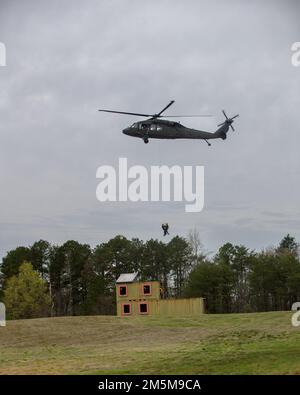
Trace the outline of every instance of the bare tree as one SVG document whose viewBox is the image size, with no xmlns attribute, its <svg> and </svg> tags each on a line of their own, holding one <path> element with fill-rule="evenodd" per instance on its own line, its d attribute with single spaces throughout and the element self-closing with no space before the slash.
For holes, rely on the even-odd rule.
<svg viewBox="0 0 300 395">
<path fill-rule="evenodd" d="M 203 250 L 203 244 L 202 244 L 198 230 L 194 228 L 189 231 L 188 236 L 188 242 L 191 249 L 191 256 L 192 264 L 193 266 L 203 259 L 205 259 L 206 255 Z"/>
</svg>

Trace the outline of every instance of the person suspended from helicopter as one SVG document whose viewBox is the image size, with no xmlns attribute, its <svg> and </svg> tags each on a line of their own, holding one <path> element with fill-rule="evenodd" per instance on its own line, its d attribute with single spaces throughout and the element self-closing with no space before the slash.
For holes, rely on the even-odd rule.
<svg viewBox="0 0 300 395">
<path fill-rule="evenodd" d="M 164 236 L 169 235 L 168 228 L 169 230 L 169 226 L 168 223 L 164 223 L 163 225 L 162 223 L 162 228 L 164 232 Z"/>
</svg>

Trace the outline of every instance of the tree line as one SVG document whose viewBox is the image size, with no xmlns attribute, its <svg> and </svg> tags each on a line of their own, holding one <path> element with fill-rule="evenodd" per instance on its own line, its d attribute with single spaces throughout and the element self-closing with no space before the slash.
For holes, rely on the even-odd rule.
<svg viewBox="0 0 300 395">
<path fill-rule="evenodd" d="M 185 293 L 189 296 L 205 296 L 208 311 L 212 313 L 231 313 L 282 310 L 290 310 L 293 303 L 300 300 L 300 266 L 298 250 L 298 244 L 293 237 L 287 234 L 281 241 L 277 247 L 258 252 L 249 249 L 244 246 L 235 246 L 228 242 L 222 246 L 212 260 L 203 260 L 193 268 L 188 278 Z"/>
<path fill-rule="evenodd" d="M 87 244 L 82 244 L 72 240 L 68 241 L 61 246 L 51 245 L 48 241 L 41 240 L 28 247 L 20 247 L 8 252 L 2 261 L 1 267 L 0 288 L 4 299 L 11 287 L 10 279 L 18 276 L 22 263 L 27 262 L 31 264 L 33 270 L 39 273 L 40 277 L 46 284 L 50 301 L 49 314 L 53 316 L 91 314 L 115 314 L 115 281 L 122 273 L 137 272 L 142 280 L 159 280 L 164 290 L 165 297 L 170 296 L 178 297 L 182 295 L 185 282 L 187 275 L 191 268 L 190 253 L 190 247 L 188 241 L 176 235 L 168 244 L 152 239 L 145 242 L 138 239 L 129 240 L 125 237 L 119 235 L 108 241 L 97 246 L 93 249 Z"/>
<path fill-rule="evenodd" d="M 121 273 L 138 272 L 140 280 L 160 280 L 164 297 L 204 297 L 207 311 L 212 313 L 244 312 L 278 310 L 289 310 L 293 302 L 300 300 L 300 266 L 297 243 L 294 237 L 288 235 L 283 238 L 277 247 L 259 252 L 251 250 L 244 246 L 227 243 L 220 247 L 217 253 L 210 259 L 205 254 L 198 233 L 192 230 L 186 239 L 177 235 L 167 243 L 152 239 L 145 242 L 136 238 L 130 240 L 123 236 L 117 236 L 92 248 L 88 245 L 71 240 L 59 246 L 40 240 L 27 247 L 22 246 L 8 252 L 0 264 L 0 299 L 6 302 L 8 315 L 12 318 L 28 318 L 38 316 L 82 315 L 103 314 L 115 314 L 115 282 Z"/>
</svg>

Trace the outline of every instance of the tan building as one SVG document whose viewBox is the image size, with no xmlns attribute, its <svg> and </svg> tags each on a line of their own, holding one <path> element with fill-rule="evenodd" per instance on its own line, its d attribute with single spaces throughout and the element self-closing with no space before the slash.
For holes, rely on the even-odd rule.
<svg viewBox="0 0 300 395">
<path fill-rule="evenodd" d="M 147 315 L 162 315 L 166 316 L 171 315 L 198 315 L 204 313 L 204 298 L 170 299 L 161 299 L 161 292 L 160 283 L 157 281 L 147 281 L 143 282 L 137 281 L 137 273 L 129 273 L 127 274 L 121 274 L 116 283 L 117 313 L 118 316 Z"/>
</svg>

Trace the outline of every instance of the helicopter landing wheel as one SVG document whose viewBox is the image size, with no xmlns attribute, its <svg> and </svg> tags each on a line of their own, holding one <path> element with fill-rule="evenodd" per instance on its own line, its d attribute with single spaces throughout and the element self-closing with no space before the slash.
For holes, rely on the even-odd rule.
<svg viewBox="0 0 300 395">
<path fill-rule="evenodd" d="M 148 138 L 145 138 L 143 139 L 145 144 L 148 144 L 149 142 Z"/>
</svg>

